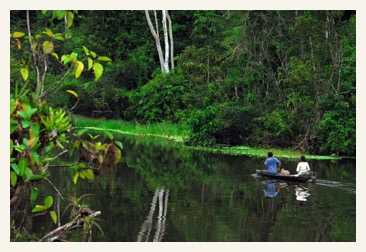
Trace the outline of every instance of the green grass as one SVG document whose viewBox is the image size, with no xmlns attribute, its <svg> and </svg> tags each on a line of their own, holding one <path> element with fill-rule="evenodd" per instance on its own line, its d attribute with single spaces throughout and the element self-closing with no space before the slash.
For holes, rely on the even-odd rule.
<svg viewBox="0 0 366 252">
<path fill-rule="evenodd" d="M 221 149 L 221 153 L 225 154 L 234 155 L 245 155 L 259 157 L 266 157 L 268 152 L 270 151 L 275 155 L 273 156 L 283 158 L 290 159 L 294 159 L 299 160 L 302 155 L 306 156 L 307 159 L 330 160 L 328 159 L 341 159 L 341 157 L 332 156 L 328 156 L 310 155 L 306 153 L 289 149 L 283 150 L 285 149 L 254 148 L 242 146 L 236 146 L 234 147 L 224 147 Z"/>
<path fill-rule="evenodd" d="M 125 135 L 148 136 L 161 138 L 175 141 L 183 143 L 186 138 L 187 140 L 190 134 L 190 130 L 188 126 L 174 123 L 166 122 L 142 125 L 137 123 L 121 121 L 122 120 L 108 120 L 87 118 L 78 116 L 73 116 L 75 128 L 86 128 L 95 131 L 107 130 L 113 132 Z M 219 153 L 229 155 L 244 155 L 256 157 L 266 157 L 269 151 L 273 152 L 275 157 L 290 159 L 299 159 L 301 155 L 305 155 L 307 159 L 330 160 L 340 159 L 343 157 L 335 156 L 328 156 L 310 155 L 306 153 L 292 150 L 292 149 L 255 148 L 244 146 L 234 146 L 230 147 L 219 147 L 215 148 L 203 147 L 188 147 L 188 148 L 207 151 L 213 153 Z"/>
<path fill-rule="evenodd" d="M 127 122 L 119 120 L 112 120 L 94 119 L 77 116 L 74 116 L 73 119 L 75 128 L 87 128 L 93 130 L 106 130 L 122 134 L 137 135 L 151 136 L 164 138 L 177 141 L 182 142 L 189 136 L 190 132 L 189 128 L 185 125 L 180 124 L 176 124 L 168 122 L 164 122 L 152 124 L 148 124 L 144 125 L 136 123 L 131 122 Z"/>
</svg>

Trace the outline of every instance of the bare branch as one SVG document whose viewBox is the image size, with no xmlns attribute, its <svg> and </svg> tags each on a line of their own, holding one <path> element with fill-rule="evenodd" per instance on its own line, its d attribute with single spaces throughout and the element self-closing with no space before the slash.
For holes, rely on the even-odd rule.
<svg viewBox="0 0 366 252">
<path fill-rule="evenodd" d="M 39 97 L 40 98 L 41 98 L 47 95 L 56 89 L 62 82 L 70 72 L 73 68 L 73 66 L 70 66 L 70 67 L 64 75 L 54 86 L 50 88 L 46 91 L 42 93 Z"/>
<path fill-rule="evenodd" d="M 37 82 L 36 87 L 36 99 L 39 99 L 40 87 L 40 73 L 37 64 L 37 57 L 33 44 L 31 32 L 30 23 L 29 10 L 26 10 L 27 25 L 28 33 L 28 37 L 30 45 L 32 57 L 34 67 L 36 71 L 36 78 Z"/>
<path fill-rule="evenodd" d="M 50 162 L 50 163 L 46 164 L 43 168 L 44 171 L 48 171 L 47 170 L 51 162 L 52 162 L 60 156 L 69 151 L 67 150 L 65 150 L 63 151 L 54 157 L 52 159 Z"/>
</svg>

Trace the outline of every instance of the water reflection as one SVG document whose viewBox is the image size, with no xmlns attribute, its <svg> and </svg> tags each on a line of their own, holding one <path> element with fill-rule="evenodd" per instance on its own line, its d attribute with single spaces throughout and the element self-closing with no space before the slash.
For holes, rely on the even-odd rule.
<svg viewBox="0 0 366 252">
<path fill-rule="evenodd" d="M 155 189 L 155 193 L 152 200 L 150 211 L 146 219 L 142 225 L 141 230 L 138 235 L 137 240 L 139 242 L 143 242 L 141 241 L 147 242 L 149 241 L 151 232 L 153 228 L 153 222 L 154 224 L 153 217 L 155 212 L 156 206 L 158 201 L 159 210 L 156 222 L 155 234 L 152 240 L 154 242 L 158 242 L 162 241 L 165 231 L 165 226 L 167 210 L 169 194 L 169 190 L 159 189 Z"/>
<path fill-rule="evenodd" d="M 355 176 L 355 162 L 330 164 L 324 161 L 312 161 L 311 165 L 317 172 L 319 179 L 314 183 L 298 183 L 267 180 L 254 175 L 255 170 L 263 168 L 261 159 L 239 156 L 215 155 L 203 152 L 189 150 L 181 146 L 156 140 L 145 143 L 140 139 L 121 140 L 124 144 L 123 159 L 112 176 L 103 172 L 92 181 L 79 180 L 76 186 L 69 181 L 73 174 L 60 169 L 52 181 L 57 188 L 68 188 L 67 193 L 81 195 L 93 192 L 92 208 L 102 212 L 102 220 L 98 223 L 106 236 L 93 232 L 93 241 L 140 242 L 160 241 L 171 242 L 216 242 L 220 241 L 241 242 L 284 242 L 355 241 L 356 224 L 356 197 L 355 183 L 351 181 Z M 296 161 L 284 160 L 284 164 L 293 173 L 296 166 Z M 38 233 L 45 232 L 39 228 L 50 224 L 49 216 L 45 215 L 44 224 L 37 222 Z M 82 233 L 74 233 L 74 241 L 82 240 Z M 307 218 L 311 212 L 312 222 L 298 222 Z M 266 199 L 265 194 L 273 196 Z M 45 198 L 39 194 L 40 199 Z"/>
<path fill-rule="evenodd" d="M 307 199 L 311 194 L 307 191 L 309 191 L 309 188 L 305 187 L 304 185 L 296 184 L 289 185 L 288 183 L 282 181 L 265 179 L 261 182 L 267 186 L 263 190 L 265 198 L 269 199 L 278 196 L 281 190 L 287 187 L 294 190 L 295 192 L 296 200 L 302 202 L 307 201 Z"/>
<path fill-rule="evenodd" d="M 307 199 L 305 199 L 311 195 L 308 192 L 309 189 L 308 188 L 304 186 L 297 185 L 296 184 L 295 189 L 296 200 L 301 201 L 307 201 Z"/>
<path fill-rule="evenodd" d="M 267 186 L 266 187 L 263 191 L 266 198 L 272 198 L 277 196 L 280 190 L 280 186 L 279 183 L 276 182 L 276 180 L 267 180 L 266 183 Z"/>
</svg>

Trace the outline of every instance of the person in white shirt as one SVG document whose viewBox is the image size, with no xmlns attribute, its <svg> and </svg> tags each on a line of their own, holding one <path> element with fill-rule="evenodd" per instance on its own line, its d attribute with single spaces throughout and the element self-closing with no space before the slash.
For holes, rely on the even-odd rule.
<svg viewBox="0 0 366 252">
<path fill-rule="evenodd" d="M 309 164 L 306 161 L 305 156 L 301 156 L 300 158 L 300 162 L 298 163 L 296 171 L 297 171 L 298 175 L 303 175 L 307 174 L 310 170 Z"/>
</svg>

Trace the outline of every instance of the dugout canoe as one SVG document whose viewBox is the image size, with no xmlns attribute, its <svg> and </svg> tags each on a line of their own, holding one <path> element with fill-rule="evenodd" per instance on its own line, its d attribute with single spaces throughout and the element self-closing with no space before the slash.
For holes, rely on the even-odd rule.
<svg viewBox="0 0 366 252">
<path fill-rule="evenodd" d="M 313 171 L 311 176 L 303 175 L 305 176 L 289 175 L 271 174 L 267 172 L 265 171 L 267 170 L 256 170 L 256 173 L 261 176 L 264 177 L 270 178 L 287 181 L 304 182 L 309 181 L 307 180 L 312 179 L 312 181 L 315 181 L 316 177 L 315 171 L 314 173 Z"/>
</svg>

